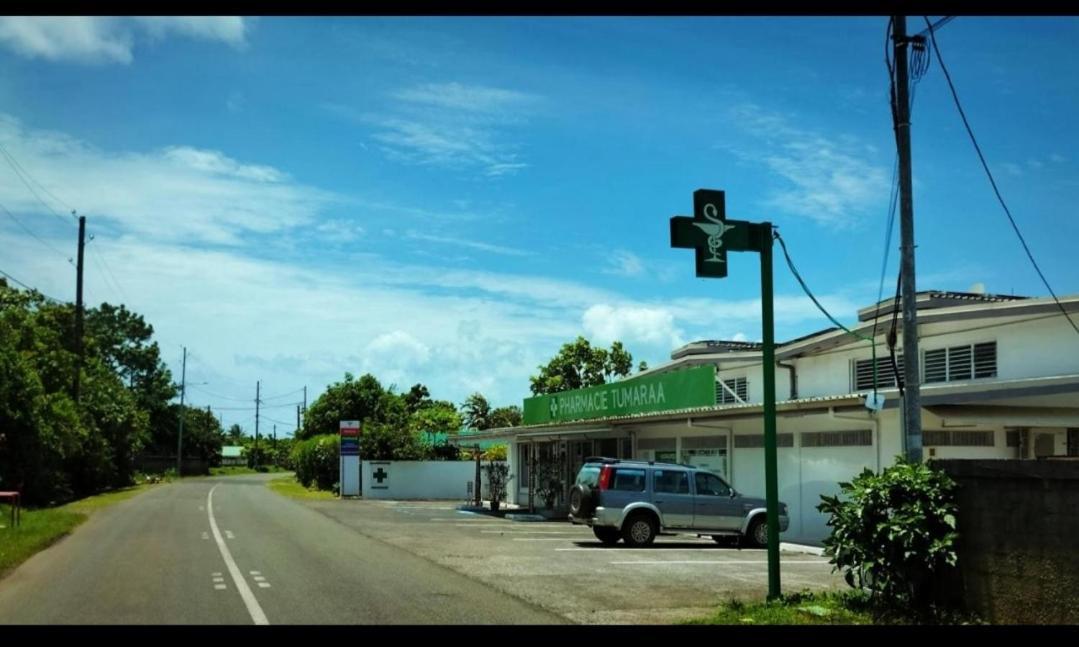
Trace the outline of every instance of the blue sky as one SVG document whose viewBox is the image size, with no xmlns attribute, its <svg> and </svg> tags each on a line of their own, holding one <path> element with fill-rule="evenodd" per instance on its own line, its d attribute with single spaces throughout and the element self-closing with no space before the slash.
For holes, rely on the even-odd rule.
<svg viewBox="0 0 1079 647">
<path fill-rule="evenodd" d="M 0 143 L 30 176 L 39 201 L 4 159 L 0 165 L 0 240 L 0 269 L 61 299 L 74 297 L 72 207 L 88 217 L 91 233 L 86 282 L 89 303 L 124 301 L 154 324 L 164 355 L 178 375 L 182 344 L 189 348 L 190 399 L 250 428 L 253 411 L 245 411 L 258 379 L 271 397 L 307 386 L 310 399 L 346 372 L 371 372 L 401 388 L 423 381 L 436 397 L 459 401 L 477 389 L 498 405 L 518 403 L 528 392 L 528 376 L 566 341 L 581 333 L 599 344 L 621 338 L 637 359 L 661 364 L 680 343 L 703 338 L 760 339 L 758 264 L 751 254 L 733 255 L 728 280 L 695 280 L 691 252 L 668 248 L 668 218 L 691 211 L 693 189 L 725 189 L 729 217 L 777 223 L 806 280 L 834 315 L 847 323 L 878 295 L 894 150 L 883 58 L 886 18 L 321 18 L 0 18 Z M 1076 18 L 962 18 L 941 29 L 937 41 L 1005 197 L 1057 294 L 1079 293 L 1079 271 L 1072 257 L 1079 224 L 1068 212 L 1079 197 L 1077 134 L 1079 22 Z M 912 118 L 918 287 L 1045 295 L 979 168 L 935 58 L 926 77 L 917 84 Z M 777 339 L 792 338 L 829 326 L 776 259 Z M 893 234 L 885 293 L 894 289 L 899 231 Z M 295 419 L 288 394 L 269 415 L 283 424 Z"/>
</svg>

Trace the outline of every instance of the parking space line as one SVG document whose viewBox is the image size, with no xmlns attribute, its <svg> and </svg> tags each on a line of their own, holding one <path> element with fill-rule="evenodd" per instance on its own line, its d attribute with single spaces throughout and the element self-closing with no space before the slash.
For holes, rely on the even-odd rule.
<svg viewBox="0 0 1079 647">
<path fill-rule="evenodd" d="M 768 564 L 767 560 L 639 560 L 635 561 L 613 561 L 608 563 L 618 565 L 650 565 L 673 564 Z M 781 564 L 804 564 L 831 565 L 827 562 L 822 562 L 802 560 L 781 560 Z"/>
</svg>

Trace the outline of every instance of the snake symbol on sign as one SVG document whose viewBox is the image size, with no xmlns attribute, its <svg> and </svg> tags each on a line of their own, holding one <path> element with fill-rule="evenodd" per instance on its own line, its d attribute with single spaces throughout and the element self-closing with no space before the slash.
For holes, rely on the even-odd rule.
<svg viewBox="0 0 1079 647">
<path fill-rule="evenodd" d="M 728 231 L 735 228 L 734 225 L 729 225 L 719 218 L 716 206 L 712 202 L 704 205 L 703 211 L 704 215 L 712 223 L 705 223 L 695 222 L 693 224 L 708 234 L 708 246 L 712 257 L 706 260 L 706 262 L 715 262 L 724 263 L 725 259 L 718 256 L 719 252 L 722 247 L 722 237 Z"/>
</svg>

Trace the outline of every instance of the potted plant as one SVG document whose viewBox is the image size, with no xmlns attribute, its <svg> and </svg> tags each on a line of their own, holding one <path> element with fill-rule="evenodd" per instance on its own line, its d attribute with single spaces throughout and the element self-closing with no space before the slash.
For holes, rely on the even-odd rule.
<svg viewBox="0 0 1079 647">
<path fill-rule="evenodd" d="M 488 485 L 492 511 L 497 512 L 500 508 L 501 501 L 505 499 L 509 481 L 513 478 L 509 473 L 509 467 L 507 463 L 491 460 L 485 467 L 487 474 Z"/>
<path fill-rule="evenodd" d="M 559 477 L 559 467 L 552 457 L 547 457 L 542 460 L 538 466 L 537 483 L 537 493 L 544 502 L 547 510 L 553 510 L 555 502 L 562 491 L 562 483 Z"/>
</svg>

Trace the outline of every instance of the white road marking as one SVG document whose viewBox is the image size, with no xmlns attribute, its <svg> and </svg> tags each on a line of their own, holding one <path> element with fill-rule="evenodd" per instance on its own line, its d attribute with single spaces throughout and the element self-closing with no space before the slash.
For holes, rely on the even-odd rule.
<svg viewBox="0 0 1079 647">
<path fill-rule="evenodd" d="M 671 564 L 768 564 L 767 560 L 643 560 L 639 561 L 613 561 L 609 564 L 626 565 L 648 565 Z M 804 564 L 829 565 L 830 563 L 805 560 L 781 560 L 781 564 Z"/>
<path fill-rule="evenodd" d="M 263 576 L 259 575 L 255 576 L 253 576 L 254 581 L 262 582 L 266 580 L 267 579 Z"/>
<path fill-rule="evenodd" d="M 205 507 L 201 505 L 198 507 L 199 511 L 204 511 Z"/>
<path fill-rule="evenodd" d="M 226 529 L 225 534 L 228 539 L 235 539 L 235 538 L 234 534 L 230 531 Z"/>
<path fill-rule="evenodd" d="M 215 590 L 226 590 L 227 586 L 224 584 L 215 584 L 214 586 Z"/>
<path fill-rule="evenodd" d="M 216 577 L 222 576 L 222 573 L 220 572 L 215 572 L 211 574 Z"/>
<path fill-rule="evenodd" d="M 252 575 L 261 575 L 261 573 L 260 571 L 252 570 L 248 572 Z"/>
<path fill-rule="evenodd" d="M 566 537 L 560 537 L 558 538 L 513 538 L 513 541 L 560 541 L 565 542 L 571 540 Z"/>
<path fill-rule="evenodd" d="M 581 533 L 572 531 L 554 531 L 532 530 L 522 530 L 508 529 L 506 530 L 480 530 L 481 534 L 502 534 L 506 533 L 517 534 L 535 534 L 558 535 L 566 535 L 585 536 Z"/>
<path fill-rule="evenodd" d="M 269 583 L 265 582 L 259 582 L 258 585 L 261 588 L 270 588 L 271 586 Z"/>
<path fill-rule="evenodd" d="M 225 581 L 223 577 L 214 577 L 213 580 L 216 583 L 224 583 L 224 581 Z"/>
<path fill-rule="evenodd" d="M 249 588 L 233 558 L 218 528 L 214 515 L 212 498 L 214 491 L 220 485 L 215 485 L 208 494 L 207 505 L 207 512 L 212 533 L 230 574 L 253 621 L 257 625 L 270 625 L 269 621 L 250 588 Z"/>
<path fill-rule="evenodd" d="M 201 534 L 201 538 L 204 540 L 208 540 L 209 539 L 209 535 L 208 532 L 202 532 Z"/>
</svg>

